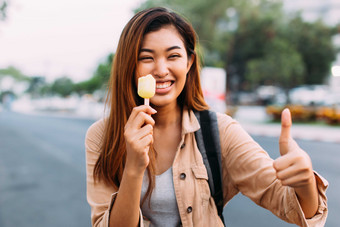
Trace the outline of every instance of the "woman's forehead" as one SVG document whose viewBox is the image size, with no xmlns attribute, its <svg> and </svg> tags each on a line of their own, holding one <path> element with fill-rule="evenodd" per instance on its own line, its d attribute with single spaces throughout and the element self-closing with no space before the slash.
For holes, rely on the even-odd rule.
<svg viewBox="0 0 340 227">
<path fill-rule="evenodd" d="M 153 31 L 148 33 L 144 35 L 143 41 L 141 47 L 144 48 L 163 46 L 171 47 L 172 46 L 178 46 L 182 48 L 184 47 L 184 43 L 182 37 L 175 27 L 168 25 L 170 26 L 165 26 L 156 31 Z"/>
</svg>

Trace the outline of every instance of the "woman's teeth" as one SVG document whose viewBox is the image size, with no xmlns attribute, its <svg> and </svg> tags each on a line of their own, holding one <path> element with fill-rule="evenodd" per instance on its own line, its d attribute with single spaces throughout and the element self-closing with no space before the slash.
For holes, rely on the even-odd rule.
<svg viewBox="0 0 340 227">
<path fill-rule="evenodd" d="M 156 84 L 156 88 L 159 89 L 163 89 L 168 87 L 171 86 L 171 81 L 167 81 L 169 82 L 157 83 Z"/>
</svg>

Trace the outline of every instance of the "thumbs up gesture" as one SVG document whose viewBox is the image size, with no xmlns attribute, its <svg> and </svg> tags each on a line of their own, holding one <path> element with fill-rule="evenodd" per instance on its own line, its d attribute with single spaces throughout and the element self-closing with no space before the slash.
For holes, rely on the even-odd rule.
<svg viewBox="0 0 340 227">
<path fill-rule="evenodd" d="M 279 145 L 281 157 L 280 157 L 274 161 L 274 167 L 276 171 L 277 178 L 281 181 L 282 185 L 290 186 L 294 188 L 306 186 L 307 185 L 313 183 L 314 174 L 313 172 L 311 159 L 306 152 L 302 150 L 291 136 L 290 131 L 292 124 L 291 115 L 289 109 L 284 109 L 281 116 L 281 134 L 279 140 Z"/>
<path fill-rule="evenodd" d="M 315 213 L 317 209 L 318 203 L 318 195 L 314 173 L 312 168 L 312 164 L 311 160 L 309 156 L 306 152 L 302 150 L 291 136 L 290 131 L 292 123 L 291 116 L 289 109 L 285 109 L 282 113 L 281 118 L 281 134 L 279 140 L 279 145 L 281 157 L 278 158 L 274 161 L 273 166 L 276 171 L 277 179 L 281 181 L 282 185 L 287 186 L 294 188 L 296 194 L 299 200 L 301 206 L 305 214 L 306 218 L 312 217 Z"/>
</svg>

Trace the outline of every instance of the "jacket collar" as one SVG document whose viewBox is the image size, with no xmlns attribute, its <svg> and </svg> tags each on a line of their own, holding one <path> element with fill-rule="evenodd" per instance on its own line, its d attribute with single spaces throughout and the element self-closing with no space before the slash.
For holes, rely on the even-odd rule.
<svg viewBox="0 0 340 227">
<path fill-rule="evenodd" d="M 185 134 L 194 132 L 200 129 L 200 125 L 197 118 L 192 110 L 188 110 L 187 108 L 183 108 L 182 121 L 182 132 L 183 136 Z"/>
</svg>

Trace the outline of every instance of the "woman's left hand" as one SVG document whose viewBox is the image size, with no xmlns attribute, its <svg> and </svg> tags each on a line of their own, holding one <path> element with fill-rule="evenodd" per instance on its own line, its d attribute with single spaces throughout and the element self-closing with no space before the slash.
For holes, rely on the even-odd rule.
<svg viewBox="0 0 340 227">
<path fill-rule="evenodd" d="M 306 217 L 312 217 L 315 213 L 317 209 L 318 203 L 318 196 L 316 185 L 316 181 L 312 166 L 311 160 L 308 154 L 303 150 L 299 147 L 295 140 L 291 137 L 290 133 L 290 129 L 292 124 L 291 115 L 289 109 L 285 109 L 282 113 L 281 122 L 281 133 L 279 141 L 280 152 L 281 156 L 274 161 L 273 165 L 276 171 L 277 179 L 281 181 L 282 185 L 289 186 L 294 188 Z"/>
<path fill-rule="evenodd" d="M 282 113 L 281 126 L 281 133 L 279 141 L 280 151 L 281 157 L 280 157 L 274 161 L 274 167 L 277 173 L 277 177 L 282 183 L 282 185 L 290 186 L 295 188 L 300 187 L 306 186 L 314 183 L 314 173 L 312 167 L 312 163 L 310 158 L 308 154 L 299 147 L 295 140 L 291 137 L 290 133 L 290 129 L 292 124 L 291 117 L 289 109 L 285 109 Z"/>
</svg>

